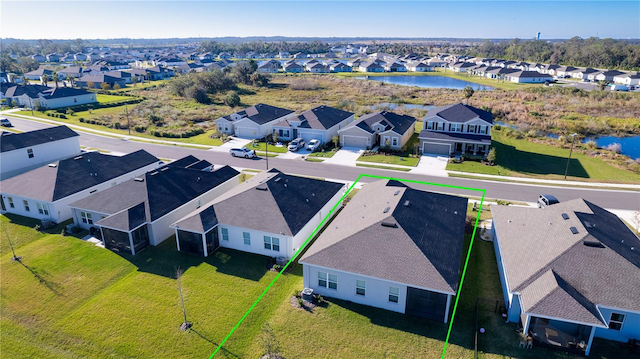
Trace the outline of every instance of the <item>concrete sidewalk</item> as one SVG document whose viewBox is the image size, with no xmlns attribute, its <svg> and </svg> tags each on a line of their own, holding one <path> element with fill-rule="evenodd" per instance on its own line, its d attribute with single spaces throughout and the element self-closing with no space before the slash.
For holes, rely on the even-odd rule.
<svg viewBox="0 0 640 359">
<path fill-rule="evenodd" d="M 515 182 L 528 182 L 540 184 L 561 185 L 577 185 L 582 186 L 605 187 L 617 188 L 640 189 L 640 184 L 630 184 L 608 183 L 592 182 L 574 181 L 554 180 L 530 178 L 506 176 L 492 175 L 467 172 L 451 171 L 445 171 L 449 174 L 456 174 L 477 177 L 483 177 L 479 180 L 491 180 L 491 179 L 512 181 Z"/>
</svg>

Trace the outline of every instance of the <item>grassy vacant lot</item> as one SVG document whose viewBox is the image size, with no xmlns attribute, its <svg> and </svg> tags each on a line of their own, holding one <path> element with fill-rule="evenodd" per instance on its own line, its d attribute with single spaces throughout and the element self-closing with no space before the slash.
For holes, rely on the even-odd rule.
<svg viewBox="0 0 640 359">
<path fill-rule="evenodd" d="M 517 139 L 505 136 L 501 131 L 493 131 L 492 136 L 492 145 L 496 150 L 497 157 L 495 166 L 487 166 L 481 163 L 473 161 L 468 161 L 458 164 L 450 162 L 446 169 L 451 170 L 486 174 L 551 179 L 563 179 L 569 153 L 569 149 L 562 148 L 531 142 L 525 139 Z M 613 166 L 598 158 L 590 157 L 574 149 L 570 164 L 567 178 L 571 180 L 620 183 L 640 183 L 640 175 Z"/>
<path fill-rule="evenodd" d="M 119 255 L 72 237 L 45 234 L 14 224 L 2 217 L 2 224 L 14 235 L 23 237 L 17 253 L 23 257 L 21 262 L 11 261 L 4 247 L 6 239 L 3 231 L 0 237 L 3 244 L 0 310 L 3 357 L 12 358 L 42 357 L 63 358 L 92 357 L 134 358 L 185 358 L 208 357 L 276 274 L 267 270 L 265 257 L 229 250 L 220 250 L 207 259 L 175 251 L 175 243 L 170 238 L 160 246 L 148 248 L 135 257 Z M 244 358 L 264 322 L 300 280 L 299 274 L 283 275 L 229 341 L 220 356 Z M 182 277 L 189 320 L 194 323 L 193 332 L 179 331 L 182 316 L 175 278 L 176 266 L 186 271 Z"/>
</svg>

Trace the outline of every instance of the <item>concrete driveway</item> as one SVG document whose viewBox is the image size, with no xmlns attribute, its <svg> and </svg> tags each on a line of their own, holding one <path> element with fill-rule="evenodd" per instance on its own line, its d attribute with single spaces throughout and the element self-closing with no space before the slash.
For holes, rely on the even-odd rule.
<svg viewBox="0 0 640 359">
<path fill-rule="evenodd" d="M 416 168 L 410 171 L 412 173 L 426 174 L 434 176 L 438 176 L 447 177 L 446 168 L 447 163 L 449 158 L 447 156 L 423 154 Z"/>
<path fill-rule="evenodd" d="M 343 147 L 332 156 L 332 157 L 325 160 L 324 163 L 343 165 L 350 166 L 356 166 L 356 161 L 364 151 L 364 149 L 352 147 Z"/>
<path fill-rule="evenodd" d="M 252 140 L 248 139 L 244 139 L 235 137 L 231 137 L 231 139 L 227 142 L 219 146 L 216 146 L 211 149 L 211 151 L 223 152 L 227 152 L 232 148 L 241 148 L 248 144 L 252 142 Z"/>
<path fill-rule="evenodd" d="M 283 159 L 297 159 L 302 160 L 302 157 L 307 155 L 311 153 L 311 151 L 310 151 L 305 148 L 306 149 L 298 149 L 300 150 L 294 152 L 290 151 L 278 155 L 278 158 Z"/>
</svg>

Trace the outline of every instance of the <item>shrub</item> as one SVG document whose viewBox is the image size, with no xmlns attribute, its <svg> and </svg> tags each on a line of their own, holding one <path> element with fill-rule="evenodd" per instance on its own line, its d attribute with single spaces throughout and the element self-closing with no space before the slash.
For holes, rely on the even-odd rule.
<svg viewBox="0 0 640 359">
<path fill-rule="evenodd" d="M 86 120 L 82 117 L 80 117 L 79 120 L 81 123 L 84 123 L 85 121 Z"/>
<path fill-rule="evenodd" d="M 294 292 L 294 296 L 296 297 L 300 297 L 300 295 L 301 291 L 299 290 L 295 290 Z"/>
<path fill-rule="evenodd" d="M 300 307 L 304 307 L 304 302 L 302 298 L 298 298 L 297 301 L 297 302 Z"/>
<path fill-rule="evenodd" d="M 109 90 L 111 87 L 108 83 L 104 82 L 99 86 L 104 90 Z"/>
<path fill-rule="evenodd" d="M 594 150 L 597 149 L 597 144 L 594 140 L 590 140 L 586 142 L 586 148 L 590 150 Z"/>
<path fill-rule="evenodd" d="M 237 92 L 233 91 L 229 91 L 231 92 L 228 92 L 224 99 L 224 103 L 228 106 L 233 108 L 234 107 L 238 106 L 241 104 L 241 100 Z"/>
<path fill-rule="evenodd" d="M 114 84 L 113 88 L 114 90 L 118 90 L 122 88 L 121 87 L 120 85 L 116 83 L 117 84 Z"/>
<path fill-rule="evenodd" d="M 615 153 L 621 153 L 621 144 L 619 143 L 613 143 L 604 147 L 606 148 L 604 149 L 611 151 Z"/>
<path fill-rule="evenodd" d="M 316 90 L 320 89 L 320 85 L 318 81 L 308 78 L 300 78 L 291 83 L 290 88 L 293 90 L 305 90 L 307 91 Z"/>
<path fill-rule="evenodd" d="M 74 110 L 71 108 L 67 108 L 66 113 L 68 115 L 72 115 L 74 114 Z"/>
<path fill-rule="evenodd" d="M 488 154 L 487 155 L 487 160 L 492 166 L 495 162 L 496 158 L 496 152 L 495 148 L 491 148 Z"/>
</svg>

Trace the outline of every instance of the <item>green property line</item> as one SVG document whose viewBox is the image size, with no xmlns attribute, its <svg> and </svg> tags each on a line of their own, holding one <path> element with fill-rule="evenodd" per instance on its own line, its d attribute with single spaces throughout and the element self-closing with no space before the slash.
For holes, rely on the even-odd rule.
<svg viewBox="0 0 640 359">
<path fill-rule="evenodd" d="M 485 190 L 473 188 L 443 184 L 426 182 L 413 180 L 408 180 L 391 177 L 386 177 L 367 174 L 360 174 L 353 184 L 347 190 L 336 204 L 323 219 L 292 257 L 265 289 L 221 342 L 208 359 L 212 359 L 236 330 L 254 308 L 288 267 L 306 247 L 307 245 L 329 218 L 336 209 L 359 181 L 363 177 L 401 181 L 406 182 L 423 184 L 460 189 L 478 191 L 482 191 L 482 197 L 479 210 L 476 219 L 472 237 L 467 254 L 462 276 L 451 319 L 442 356 L 444 358 L 457 306 L 459 296 L 470 255 L 473 242 L 485 194 Z"/>
</svg>

